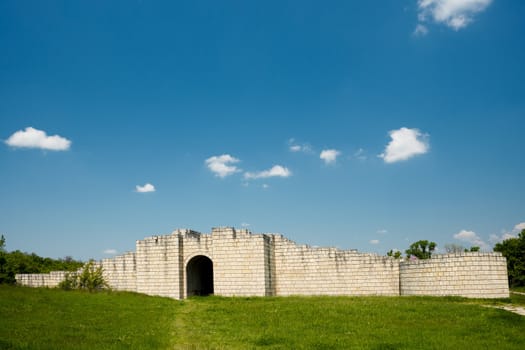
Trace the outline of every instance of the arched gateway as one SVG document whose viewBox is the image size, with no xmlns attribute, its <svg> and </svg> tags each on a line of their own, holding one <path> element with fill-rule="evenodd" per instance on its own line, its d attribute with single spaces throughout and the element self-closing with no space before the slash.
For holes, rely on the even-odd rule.
<svg viewBox="0 0 525 350">
<path fill-rule="evenodd" d="M 204 296 L 213 294 L 214 290 L 213 279 L 213 262 L 207 257 L 203 255 L 194 256 L 187 264 L 186 269 L 187 286 L 186 291 L 188 297 L 197 295 Z"/>
</svg>

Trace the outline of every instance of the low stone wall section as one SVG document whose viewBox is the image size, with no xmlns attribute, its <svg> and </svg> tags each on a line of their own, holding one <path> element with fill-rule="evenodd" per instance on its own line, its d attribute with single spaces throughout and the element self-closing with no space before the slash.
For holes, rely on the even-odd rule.
<svg viewBox="0 0 525 350">
<path fill-rule="evenodd" d="M 407 295 L 459 296 L 473 298 L 509 298 L 506 259 L 499 253 L 464 252 L 455 254 L 433 255 L 432 259 L 400 262 L 400 295 Z"/>
<path fill-rule="evenodd" d="M 17 284 L 25 286 L 36 287 L 44 287 L 53 288 L 58 286 L 65 278 L 67 272 L 63 271 L 51 271 L 53 272 L 42 274 L 17 274 L 15 277 Z"/>
<path fill-rule="evenodd" d="M 399 262 L 394 258 L 331 248 L 314 248 L 304 245 L 299 245 L 281 236 L 274 236 L 275 256 L 275 287 L 276 295 L 399 295 Z"/>
</svg>

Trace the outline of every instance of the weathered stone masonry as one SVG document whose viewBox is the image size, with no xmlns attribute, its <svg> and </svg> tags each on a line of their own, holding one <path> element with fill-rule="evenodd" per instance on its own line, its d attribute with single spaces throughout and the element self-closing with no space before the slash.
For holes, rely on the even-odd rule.
<svg viewBox="0 0 525 350">
<path fill-rule="evenodd" d="M 113 289 L 131 291 L 180 299 L 197 294 L 213 294 L 225 296 L 344 295 L 453 295 L 469 297 L 499 298 L 509 296 L 506 265 L 506 259 L 499 253 L 469 253 L 437 255 L 428 260 L 406 261 L 378 255 L 334 248 L 314 248 L 304 245 L 298 245 L 279 234 L 253 234 L 244 229 L 224 228 L 213 228 L 211 234 L 202 234 L 191 230 L 179 229 L 168 235 L 151 236 L 136 242 L 136 252 L 131 252 L 101 261 L 106 279 Z M 64 277 L 64 272 L 53 272 L 49 274 L 32 274 L 16 275 L 17 283 L 30 286 L 56 286 Z"/>
</svg>

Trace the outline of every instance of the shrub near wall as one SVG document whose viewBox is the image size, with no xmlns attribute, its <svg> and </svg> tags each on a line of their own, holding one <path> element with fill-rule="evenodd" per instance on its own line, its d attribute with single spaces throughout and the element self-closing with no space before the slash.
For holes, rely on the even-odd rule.
<svg viewBox="0 0 525 350">
<path fill-rule="evenodd" d="M 78 272 L 66 273 L 64 277 L 64 280 L 59 283 L 58 287 L 65 290 L 79 289 L 83 290 L 87 290 L 91 292 L 108 288 L 108 284 L 103 276 L 103 269 L 101 265 L 96 266 L 93 260 L 91 260 L 85 264 L 81 271 Z"/>
</svg>

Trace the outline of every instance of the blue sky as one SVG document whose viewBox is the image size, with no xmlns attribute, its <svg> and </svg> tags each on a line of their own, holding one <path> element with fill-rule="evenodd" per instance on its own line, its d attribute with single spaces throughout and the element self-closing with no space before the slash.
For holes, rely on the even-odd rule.
<svg viewBox="0 0 525 350">
<path fill-rule="evenodd" d="M 215 226 L 248 227 L 253 233 L 279 232 L 299 243 L 381 253 L 396 248 L 403 251 L 418 239 L 434 240 L 442 250 L 445 244 L 480 245 L 489 251 L 494 243 L 525 228 L 525 160 L 523 138 L 525 127 L 525 24 L 525 2 L 491 0 L 317 1 L 44 1 L 7 1 L 0 2 L 0 231 L 6 236 L 8 250 L 18 249 L 52 257 L 100 258 L 134 249 L 135 241 L 149 235 L 170 233 L 174 228 L 191 228 L 205 233 Z"/>
</svg>

